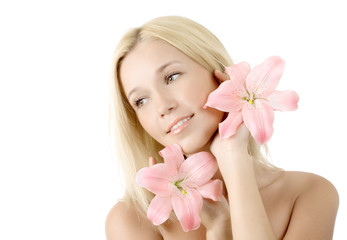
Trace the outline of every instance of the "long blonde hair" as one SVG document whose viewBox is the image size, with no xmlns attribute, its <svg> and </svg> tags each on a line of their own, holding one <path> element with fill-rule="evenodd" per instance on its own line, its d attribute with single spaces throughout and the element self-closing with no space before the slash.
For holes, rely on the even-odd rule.
<svg viewBox="0 0 347 240">
<path fill-rule="evenodd" d="M 221 42 L 207 29 L 201 25 L 187 18 L 175 16 L 167 16 L 154 19 L 146 23 L 141 27 L 132 29 L 127 32 L 120 41 L 117 46 L 114 54 L 113 71 L 113 78 L 111 82 L 111 95 L 109 124 L 110 130 L 111 143 L 115 150 L 117 158 L 120 162 L 125 180 L 125 193 L 124 200 L 128 202 L 132 202 L 142 210 L 143 214 L 147 209 L 148 205 L 153 195 L 137 185 L 135 181 L 137 171 L 141 168 L 148 166 L 148 160 L 149 156 L 154 156 L 159 162 L 161 158 L 158 153 L 164 147 L 151 137 L 142 127 L 137 118 L 136 114 L 127 99 L 121 85 L 119 70 L 123 60 L 131 50 L 135 47 L 138 42 L 148 40 L 162 40 L 170 44 L 194 60 L 206 69 L 212 73 L 217 69 L 223 71 L 225 66 L 229 66 L 233 64 L 232 60 Z M 251 139 L 249 145 L 249 152 L 254 158 L 267 165 L 272 166 L 263 156 L 258 145 Z"/>
</svg>

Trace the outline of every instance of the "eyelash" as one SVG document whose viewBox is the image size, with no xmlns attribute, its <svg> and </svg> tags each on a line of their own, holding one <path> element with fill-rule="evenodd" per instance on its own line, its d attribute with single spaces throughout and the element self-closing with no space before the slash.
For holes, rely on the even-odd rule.
<svg viewBox="0 0 347 240">
<path fill-rule="evenodd" d="M 144 100 L 144 98 L 137 98 L 133 103 L 133 105 L 137 107 L 137 108 L 141 108 L 140 107 L 139 104 L 140 106 L 140 101 Z"/>
<path fill-rule="evenodd" d="M 172 73 L 171 73 L 165 76 L 165 83 L 168 84 L 169 84 L 169 79 L 176 75 L 180 75 L 182 73 L 178 72 L 174 72 Z M 171 81 L 177 80 L 175 79 Z"/>
<path fill-rule="evenodd" d="M 165 76 L 165 82 L 166 84 L 170 84 L 170 82 L 175 81 L 178 76 L 175 79 L 171 80 L 169 79 L 176 75 L 182 74 L 179 72 L 174 72 L 172 73 L 171 73 Z M 137 107 L 138 108 L 142 107 L 140 105 L 140 101 L 144 100 L 146 98 L 139 97 L 141 98 L 137 98 L 133 103 L 133 105 Z"/>
</svg>

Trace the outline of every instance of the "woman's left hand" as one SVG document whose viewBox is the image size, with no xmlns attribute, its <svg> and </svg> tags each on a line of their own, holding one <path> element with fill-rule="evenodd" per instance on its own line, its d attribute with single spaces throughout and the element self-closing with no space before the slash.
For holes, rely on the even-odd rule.
<svg viewBox="0 0 347 240">
<path fill-rule="evenodd" d="M 221 140 L 219 133 L 217 132 L 212 141 L 210 149 L 213 155 L 217 156 L 216 157 L 226 153 L 226 151 L 237 153 L 240 153 L 240 151 L 248 153 L 247 152 L 247 148 L 249 140 L 250 135 L 249 131 L 245 126 L 244 124 L 241 124 L 234 135 L 226 139 Z M 223 82 L 230 79 L 228 74 L 222 72 L 218 70 L 215 70 L 214 75 L 220 82 Z"/>
<path fill-rule="evenodd" d="M 238 154 L 248 154 L 248 150 L 247 149 L 250 138 L 250 133 L 246 126 L 242 123 L 234 135 L 226 139 L 221 139 L 221 138 L 218 132 L 216 134 L 213 139 L 211 144 L 210 149 L 213 155 L 217 158 L 227 153 L 240 155 Z"/>
</svg>

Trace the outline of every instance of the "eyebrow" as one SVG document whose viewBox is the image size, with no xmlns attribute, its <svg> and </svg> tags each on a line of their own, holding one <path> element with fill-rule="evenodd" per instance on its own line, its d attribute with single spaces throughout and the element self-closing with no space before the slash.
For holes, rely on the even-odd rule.
<svg viewBox="0 0 347 240">
<path fill-rule="evenodd" d="M 157 74 L 161 72 L 167 67 L 170 65 L 174 64 L 175 63 L 180 63 L 180 61 L 176 61 L 175 60 L 171 61 L 165 64 L 158 68 L 156 72 Z"/>
<path fill-rule="evenodd" d="M 171 61 L 167 63 L 164 64 L 157 69 L 156 74 L 158 74 L 162 72 L 164 72 L 162 71 L 170 65 L 176 63 L 181 63 L 178 61 L 174 60 L 172 61 Z M 139 87 L 136 87 L 132 89 L 128 94 L 128 99 L 130 99 L 130 96 L 135 92 L 139 90 Z"/>
</svg>

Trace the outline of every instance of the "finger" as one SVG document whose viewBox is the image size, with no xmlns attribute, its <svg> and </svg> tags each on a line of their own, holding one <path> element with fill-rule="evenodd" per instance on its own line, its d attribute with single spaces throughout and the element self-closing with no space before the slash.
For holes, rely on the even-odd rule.
<svg viewBox="0 0 347 240">
<path fill-rule="evenodd" d="M 149 166 L 152 166 L 156 164 L 157 162 L 155 158 L 151 156 L 150 158 L 149 156 Z"/>
<path fill-rule="evenodd" d="M 248 129 L 244 123 L 242 123 L 239 127 L 237 131 L 240 135 L 247 135 L 247 137 L 250 133 Z"/>
<path fill-rule="evenodd" d="M 203 207 L 201 213 L 200 211 L 200 216 L 203 224 L 207 229 L 212 228 L 215 223 L 217 222 L 230 220 L 230 210 L 229 205 L 225 197 L 223 197 L 222 201 L 215 202 L 212 200 L 208 199 L 204 199 Z"/>
<path fill-rule="evenodd" d="M 201 220 L 204 226 L 208 229 L 212 228 L 213 226 L 213 221 L 215 220 L 216 216 L 216 205 L 213 201 L 208 199 L 204 199 L 204 201 L 202 209 L 200 213 Z"/>
<path fill-rule="evenodd" d="M 230 79 L 229 75 L 220 71 L 221 70 L 215 70 L 214 73 L 215 77 L 221 82 L 223 82 Z"/>
<path fill-rule="evenodd" d="M 248 129 L 245 125 L 246 124 L 242 123 L 237 130 L 234 136 L 236 138 L 241 139 L 239 140 L 249 141 L 249 139 L 251 135 Z"/>
</svg>

